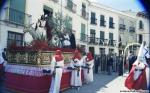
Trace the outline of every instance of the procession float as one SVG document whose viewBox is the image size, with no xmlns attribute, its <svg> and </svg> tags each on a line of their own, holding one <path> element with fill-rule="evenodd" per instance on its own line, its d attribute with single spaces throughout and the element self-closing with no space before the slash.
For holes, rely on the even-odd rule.
<svg viewBox="0 0 150 93">
<path fill-rule="evenodd" d="M 71 73 L 67 68 L 70 62 L 70 59 L 75 49 L 76 49 L 75 38 L 73 33 L 72 30 L 68 29 L 64 26 L 63 27 L 63 22 L 68 22 L 67 18 L 63 18 L 66 20 L 58 20 L 60 16 L 58 12 L 55 19 L 48 15 L 42 15 L 41 17 L 35 25 L 31 24 L 25 27 L 24 30 L 24 37 L 25 41 L 24 46 L 18 46 L 15 43 L 8 47 L 7 56 L 8 54 L 8 63 L 6 67 L 5 68 L 6 73 L 5 74 L 6 80 L 5 84 L 6 86 L 9 90 L 21 93 L 48 93 L 50 86 L 51 82 L 51 78 L 52 76 L 48 72 L 51 66 L 51 59 L 57 49 L 61 50 L 62 51 L 64 56 L 65 68 L 64 67 L 61 83 L 61 91 L 70 87 L 70 83 Z"/>
</svg>

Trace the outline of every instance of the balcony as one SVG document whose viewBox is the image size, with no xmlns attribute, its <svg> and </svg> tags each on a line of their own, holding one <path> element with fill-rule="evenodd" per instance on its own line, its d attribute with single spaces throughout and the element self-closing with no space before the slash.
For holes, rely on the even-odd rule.
<svg viewBox="0 0 150 93">
<path fill-rule="evenodd" d="M 129 32 L 135 32 L 135 27 L 129 27 Z"/>
<path fill-rule="evenodd" d="M 95 44 L 95 37 L 88 37 L 88 43 L 93 44 Z"/>
<path fill-rule="evenodd" d="M 89 14 L 88 12 L 85 11 L 87 10 L 81 9 L 81 15 L 84 19 L 88 20 Z"/>
<path fill-rule="evenodd" d="M 109 28 L 115 29 L 114 28 L 114 24 L 116 23 L 110 22 L 109 23 Z"/>
<path fill-rule="evenodd" d="M 76 13 L 76 9 L 77 5 L 72 2 L 72 0 L 66 0 L 66 8 L 70 11 L 74 13 Z"/>
<path fill-rule="evenodd" d="M 104 38 L 100 38 L 99 41 L 99 45 L 104 45 Z"/>
<path fill-rule="evenodd" d="M 108 46 L 109 45 L 110 46 L 114 46 L 116 41 L 117 40 L 111 40 L 110 38 Z"/>
<path fill-rule="evenodd" d="M 80 36 L 80 41 L 85 42 L 89 41 L 88 40 L 88 35 L 87 35 L 83 33 L 81 33 Z"/>
<path fill-rule="evenodd" d="M 18 10 L 7 7 L 6 9 L 5 7 L 6 12 L 5 15 L 5 19 L 3 19 L 7 22 L 22 26 L 31 24 L 31 20 L 32 16 L 23 12 L 19 11 Z"/>
<path fill-rule="evenodd" d="M 100 20 L 100 26 L 106 27 L 106 23 L 105 25 L 106 21 L 104 20 Z"/>
<path fill-rule="evenodd" d="M 119 30 L 126 30 L 126 25 L 122 24 L 119 24 Z"/>
</svg>

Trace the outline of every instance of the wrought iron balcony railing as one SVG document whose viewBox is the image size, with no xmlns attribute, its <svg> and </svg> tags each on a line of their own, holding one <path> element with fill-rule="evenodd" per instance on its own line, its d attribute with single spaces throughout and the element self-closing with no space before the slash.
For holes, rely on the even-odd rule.
<svg viewBox="0 0 150 93">
<path fill-rule="evenodd" d="M 104 20 L 100 20 L 100 26 L 106 27 L 106 21 Z"/>
<path fill-rule="evenodd" d="M 23 26 L 26 25 L 31 24 L 31 20 L 32 16 L 23 12 L 17 10 L 12 8 L 7 7 L 6 9 L 5 7 L 5 19 L 4 20 L 11 23 Z"/>
<path fill-rule="evenodd" d="M 81 33 L 80 36 L 80 41 L 84 42 L 88 42 L 88 35 L 87 35 L 83 33 Z"/>
<path fill-rule="evenodd" d="M 129 32 L 135 32 L 135 27 L 129 27 Z"/>
<path fill-rule="evenodd" d="M 126 25 L 122 24 L 119 24 L 119 30 L 126 30 Z"/>
<path fill-rule="evenodd" d="M 111 46 L 115 46 L 115 44 L 116 40 L 109 40 L 109 44 L 107 45 Z"/>
<path fill-rule="evenodd" d="M 110 22 L 109 23 L 109 28 L 115 29 L 114 28 L 114 24 L 116 23 Z"/>
</svg>

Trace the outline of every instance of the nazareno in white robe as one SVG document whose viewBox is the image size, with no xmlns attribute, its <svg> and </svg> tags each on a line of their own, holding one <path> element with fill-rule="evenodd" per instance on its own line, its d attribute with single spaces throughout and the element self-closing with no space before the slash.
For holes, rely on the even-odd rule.
<svg viewBox="0 0 150 93">
<path fill-rule="evenodd" d="M 52 76 L 51 86 L 49 92 L 50 93 L 59 93 L 60 89 L 61 80 L 63 71 L 64 64 L 64 60 L 57 62 L 56 63 L 55 57 L 53 57 L 51 63 L 51 70 L 52 74 L 55 69 L 55 76 Z M 55 66 L 60 66 L 60 68 L 55 68 Z"/>
<path fill-rule="evenodd" d="M 81 60 L 75 59 L 74 60 L 78 61 L 76 63 L 72 60 L 71 59 L 70 67 L 74 68 L 72 69 L 77 68 L 74 66 L 79 66 L 79 71 L 77 70 L 72 70 L 71 77 L 71 86 L 77 87 L 82 86 L 81 73 L 81 68 L 82 64 Z"/>
<path fill-rule="evenodd" d="M 83 64 L 83 66 L 86 66 L 88 64 L 89 65 L 89 69 L 85 68 L 83 69 L 84 71 L 84 77 L 85 83 L 88 83 L 93 82 L 93 72 L 94 60 L 92 60 L 88 62 L 86 62 L 86 59 Z"/>
</svg>

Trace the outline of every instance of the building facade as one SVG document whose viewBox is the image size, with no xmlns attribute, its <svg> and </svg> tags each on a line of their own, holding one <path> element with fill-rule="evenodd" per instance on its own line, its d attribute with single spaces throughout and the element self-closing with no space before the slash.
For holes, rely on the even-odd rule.
<svg viewBox="0 0 150 93">
<path fill-rule="evenodd" d="M 7 0 L 1 11 L 0 20 L 0 44 L 2 48 L 7 47 L 14 42 L 19 46 L 23 45 L 25 39 L 23 29 L 24 31 L 24 27 L 30 24 L 34 24 L 31 26 L 35 27 L 35 23 L 40 19 L 41 15 L 46 14 L 52 15 L 54 18 L 59 11 L 63 17 L 68 16 L 69 18 L 69 23 L 67 26 L 67 30 L 71 31 L 75 34 L 76 42 L 77 45 L 91 51 L 94 54 L 99 54 L 122 53 L 125 46 L 130 43 L 137 42 L 142 42 L 139 40 L 144 40 L 148 42 L 149 42 L 149 35 L 143 33 L 149 33 L 149 23 L 148 19 L 144 17 L 144 18 L 139 15 L 140 14 L 135 15 L 127 14 L 124 12 L 118 11 L 106 6 L 99 4 L 90 2 L 87 0 Z M 140 28 L 139 30 L 139 26 L 140 24 Z M 143 28 L 141 27 L 144 26 Z M 140 39 L 143 38 L 145 39 Z"/>
</svg>

